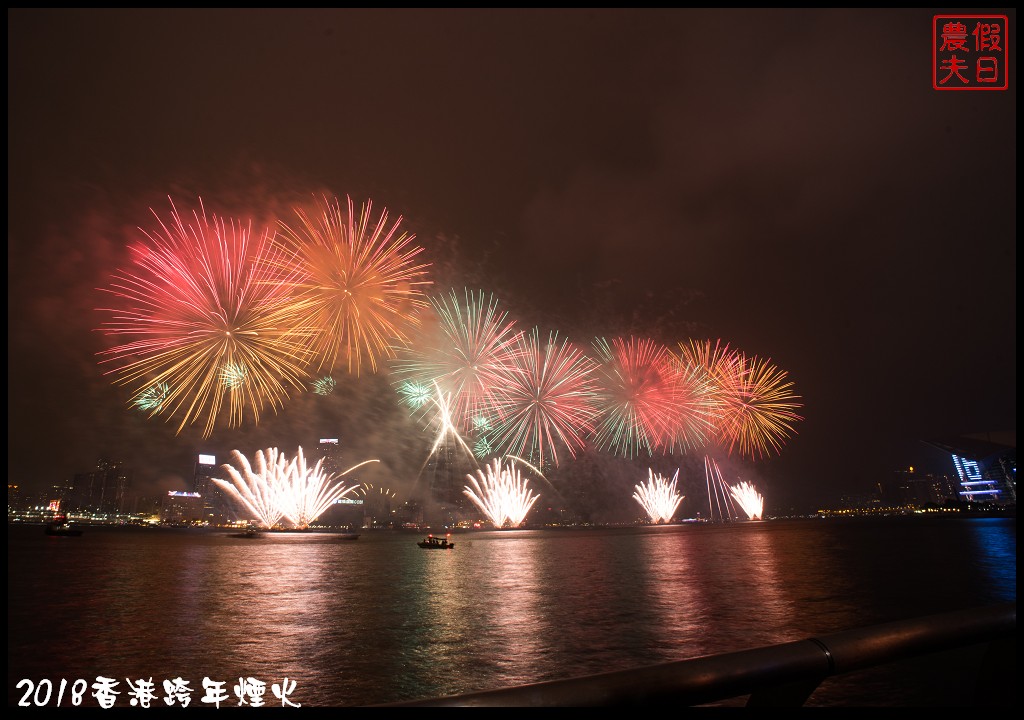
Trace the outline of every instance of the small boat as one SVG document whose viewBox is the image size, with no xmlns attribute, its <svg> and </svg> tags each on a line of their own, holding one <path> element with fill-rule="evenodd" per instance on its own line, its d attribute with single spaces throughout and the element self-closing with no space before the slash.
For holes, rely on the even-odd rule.
<svg viewBox="0 0 1024 720">
<path fill-rule="evenodd" d="M 83 529 L 74 528 L 65 520 L 55 520 L 45 526 L 44 530 L 45 534 L 51 536 L 78 537 L 83 534 Z"/>
<path fill-rule="evenodd" d="M 454 548 L 454 543 L 448 541 L 447 537 L 444 538 L 435 536 L 431 534 L 417 543 L 420 548 L 431 549 L 450 549 Z"/>
<path fill-rule="evenodd" d="M 348 541 L 352 541 L 356 540 L 361 536 L 357 533 L 340 533 L 336 535 L 338 540 Z"/>
<path fill-rule="evenodd" d="M 255 539 L 264 537 L 262 533 L 259 532 L 255 529 L 250 528 L 242 532 L 237 533 L 229 534 L 229 537 L 235 538 L 246 539 Z"/>
</svg>

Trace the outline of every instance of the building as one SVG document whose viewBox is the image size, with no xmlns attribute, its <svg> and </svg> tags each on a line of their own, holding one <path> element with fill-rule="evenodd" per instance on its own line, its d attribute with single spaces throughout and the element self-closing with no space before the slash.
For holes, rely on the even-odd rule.
<svg viewBox="0 0 1024 720">
<path fill-rule="evenodd" d="M 314 452 L 311 457 L 306 457 L 313 465 L 322 458 L 323 459 L 322 468 L 325 474 L 330 474 L 337 475 L 344 471 L 341 452 L 340 443 L 338 438 L 321 438 Z"/>
<path fill-rule="evenodd" d="M 926 441 L 931 445 L 949 453 L 958 483 L 957 493 L 959 500 L 967 502 L 981 502 L 1002 505 L 1016 505 L 1015 431 L 997 433 L 993 432 Z"/>
<path fill-rule="evenodd" d="M 226 494 L 218 483 L 214 482 L 215 479 L 223 479 L 222 472 L 216 463 L 215 455 L 199 454 L 194 468 L 193 485 L 192 492 L 199 494 L 202 499 L 202 517 L 211 524 L 218 525 L 224 525 L 237 514 Z"/>
<path fill-rule="evenodd" d="M 173 525 L 193 525 L 205 523 L 204 512 L 204 502 L 202 497 L 198 492 L 168 491 L 161 504 L 159 515 L 161 523 Z"/>
<path fill-rule="evenodd" d="M 878 483 L 876 488 L 878 497 L 882 505 L 888 507 L 903 507 L 908 506 L 921 507 L 929 505 L 942 505 L 959 499 L 958 494 L 959 485 L 948 475 L 938 475 L 931 473 L 922 473 L 912 467 L 895 471 L 891 477 Z"/>
<path fill-rule="evenodd" d="M 87 512 L 111 514 L 117 514 L 125 512 L 126 497 L 131 483 L 131 471 L 122 463 L 102 457 L 93 471 L 75 474 L 70 491 L 62 504 L 62 509 L 69 512 Z"/>
</svg>

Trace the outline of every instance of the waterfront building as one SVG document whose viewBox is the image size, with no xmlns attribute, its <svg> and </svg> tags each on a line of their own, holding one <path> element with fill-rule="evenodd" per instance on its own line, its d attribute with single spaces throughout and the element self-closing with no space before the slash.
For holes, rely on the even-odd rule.
<svg viewBox="0 0 1024 720">
<path fill-rule="evenodd" d="M 200 454 L 194 467 L 193 484 L 192 492 L 199 494 L 202 499 L 201 516 L 205 521 L 215 525 L 224 525 L 235 514 L 220 487 L 214 480 L 219 478 L 223 479 L 223 472 L 216 463 L 215 455 Z"/>
<path fill-rule="evenodd" d="M 202 496 L 198 492 L 175 491 L 169 491 L 163 499 L 159 514 L 160 522 L 165 524 L 178 525 L 192 525 L 206 522 L 204 515 L 204 504 Z"/>
<path fill-rule="evenodd" d="M 1016 505 L 1016 477 L 1015 432 L 1003 432 L 962 436 L 953 438 L 927 441 L 928 443 L 949 453 L 958 481 L 958 499 L 967 502 L 982 502 L 1003 505 Z"/>
<path fill-rule="evenodd" d="M 89 512 L 111 514 L 118 514 L 124 512 L 127 493 L 131 483 L 131 470 L 123 463 L 102 457 L 94 470 L 75 474 L 68 497 L 62 499 L 61 509 L 70 512 Z"/>
</svg>

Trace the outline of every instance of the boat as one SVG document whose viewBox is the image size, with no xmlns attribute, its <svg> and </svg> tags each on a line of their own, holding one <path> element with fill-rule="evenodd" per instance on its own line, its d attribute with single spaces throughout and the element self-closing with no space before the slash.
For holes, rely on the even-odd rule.
<svg viewBox="0 0 1024 720">
<path fill-rule="evenodd" d="M 51 536 L 78 537 L 84 533 L 82 529 L 72 527 L 66 519 L 57 519 L 47 524 L 44 529 L 45 534 Z"/>
<path fill-rule="evenodd" d="M 454 543 L 448 541 L 447 537 L 439 537 L 431 534 L 417 543 L 420 548 L 431 549 L 450 549 L 454 548 Z"/>
<path fill-rule="evenodd" d="M 259 532 L 255 529 L 250 528 L 242 532 L 237 533 L 229 534 L 229 537 L 235 538 L 246 539 L 255 539 L 264 537 L 262 533 Z"/>
<path fill-rule="evenodd" d="M 337 533 L 337 540 L 352 541 L 356 540 L 361 536 L 357 533 Z"/>
</svg>

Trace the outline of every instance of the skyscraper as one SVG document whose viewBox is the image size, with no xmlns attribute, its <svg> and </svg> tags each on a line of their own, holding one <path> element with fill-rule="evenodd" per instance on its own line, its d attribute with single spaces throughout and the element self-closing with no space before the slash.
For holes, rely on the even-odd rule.
<svg viewBox="0 0 1024 720">
<path fill-rule="evenodd" d="M 123 463 L 102 457 L 94 470 L 76 474 L 73 480 L 71 491 L 66 499 L 66 507 L 61 508 L 67 511 L 87 511 L 111 514 L 124 512 L 127 493 L 130 486 L 132 472 Z"/>
</svg>

